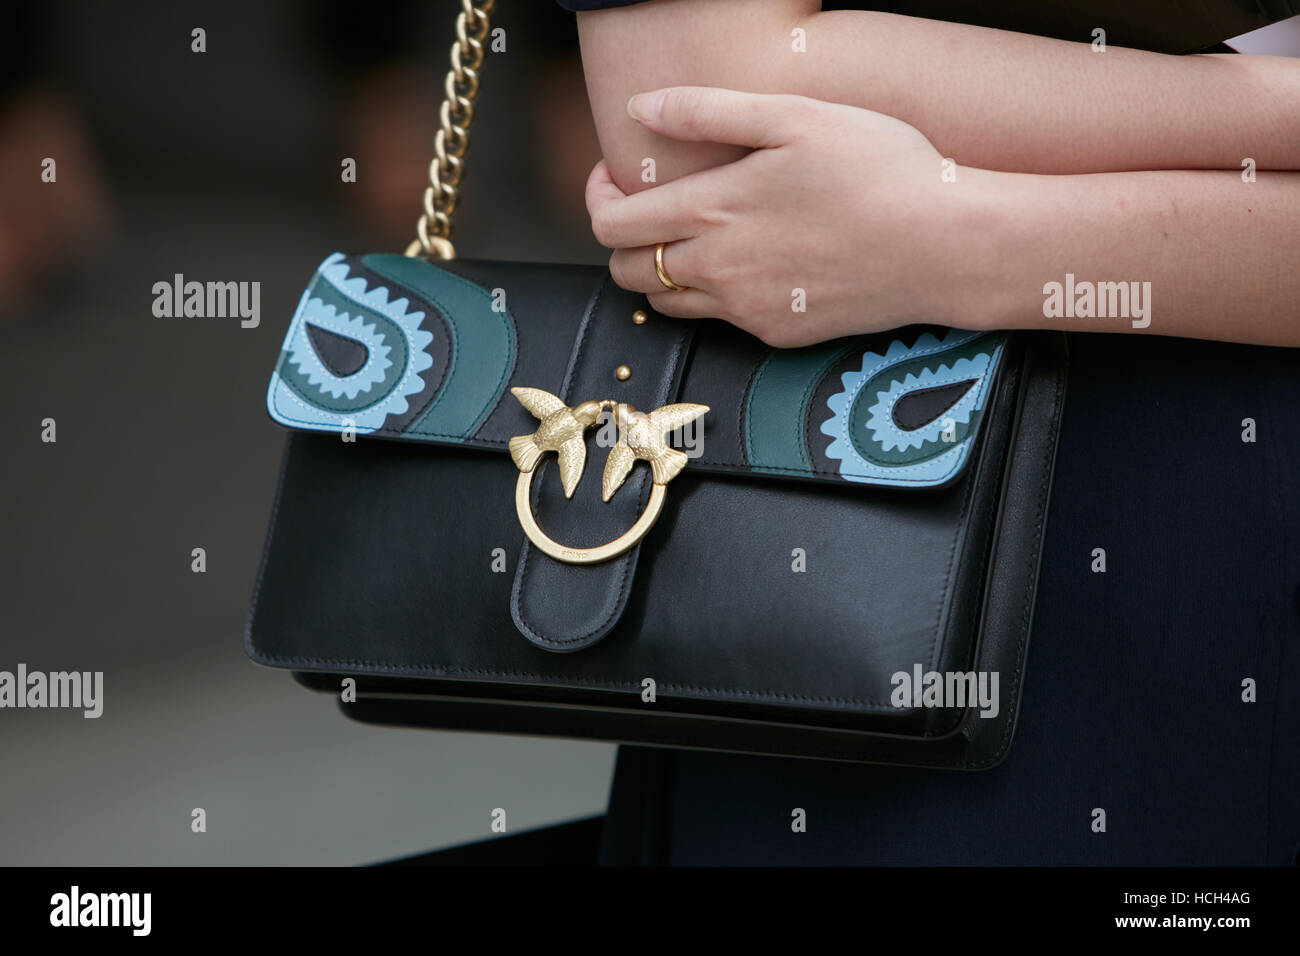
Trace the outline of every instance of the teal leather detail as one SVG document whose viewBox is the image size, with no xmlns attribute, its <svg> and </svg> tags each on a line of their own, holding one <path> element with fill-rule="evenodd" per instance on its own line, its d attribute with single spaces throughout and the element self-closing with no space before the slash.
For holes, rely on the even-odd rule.
<svg viewBox="0 0 1300 956">
<path fill-rule="evenodd" d="M 302 310 L 307 320 L 324 327 L 327 323 L 351 321 L 352 327 L 334 328 L 357 339 L 363 338 L 368 330 L 387 350 L 384 357 L 388 365 L 377 381 L 380 386 L 389 385 L 406 373 L 408 345 L 399 325 L 375 309 L 368 309 L 359 301 L 348 298 L 323 278 L 316 278 L 309 290 L 309 305 Z M 340 389 L 336 395 L 313 384 L 311 378 L 292 362 L 292 353 L 285 351 L 278 371 L 283 383 L 307 403 L 319 409 L 342 413 L 352 413 L 369 407 L 386 398 L 387 389 L 368 387 L 350 395 Z M 371 329 L 366 328 L 365 321 L 371 322 Z"/>
<path fill-rule="evenodd" d="M 958 401 L 943 417 L 952 416 L 952 430 L 946 441 L 941 439 L 941 419 L 905 434 L 890 423 L 887 407 L 909 390 L 965 381 L 972 382 L 971 391 L 976 392 L 984 380 L 987 361 L 1000 341 L 988 335 L 961 341 L 942 351 L 943 372 L 935 371 L 935 359 L 916 346 L 910 351 L 923 353 L 917 357 L 891 365 L 877 375 L 876 388 L 869 382 L 858 388 L 849 412 L 848 434 L 854 449 L 865 460 L 881 466 L 914 465 L 949 453 L 977 430 L 983 403 L 973 405 L 967 401 Z"/>
<path fill-rule="evenodd" d="M 996 373 L 1006 337 L 1004 333 L 986 333 L 949 329 L 939 338 L 929 332 L 920 335 L 909 348 L 896 339 L 882 352 L 864 351 L 859 368 L 841 374 L 841 391 L 826 400 L 830 417 L 822 422 L 819 431 L 833 439 L 826 451 L 827 458 L 838 461 L 839 476 L 849 481 L 900 487 L 936 487 L 947 483 L 961 472 L 970 452 Z M 894 416 L 900 402 L 915 394 L 951 386 L 967 386 L 930 417 L 905 426 Z"/>
<path fill-rule="evenodd" d="M 800 349 L 772 351 L 757 369 L 747 393 L 745 405 L 744 434 L 748 463 L 753 470 L 770 473 L 811 472 L 812 468 L 807 449 L 806 416 L 813 391 L 829 369 L 850 350 L 842 344 L 831 344 Z"/>
<path fill-rule="evenodd" d="M 436 398 L 401 434 L 460 441 L 470 437 L 498 402 L 515 365 L 515 337 L 513 322 L 506 312 L 493 310 L 491 292 L 466 279 L 422 261 L 395 254 L 375 254 L 363 256 L 362 263 L 373 272 L 424 297 L 439 309 L 451 332 L 449 368 Z"/>
<path fill-rule="evenodd" d="M 277 367 L 268 386 L 267 407 L 272 418 L 285 426 L 336 432 L 351 429 L 360 434 L 380 432 L 389 417 L 404 415 L 410 410 L 409 400 L 426 386 L 424 376 L 434 362 L 428 350 L 435 336 L 424 327 L 425 312 L 412 310 L 406 296 L 353 274 L 353 267 L 341 253 L 334 253 L 322 262 L 301 298 L 287 331 Z M 361 366 L 344 372 L 325 363 L 310 331 L 312 327 L 349 341 L 365 356 Z"/>
</svg>

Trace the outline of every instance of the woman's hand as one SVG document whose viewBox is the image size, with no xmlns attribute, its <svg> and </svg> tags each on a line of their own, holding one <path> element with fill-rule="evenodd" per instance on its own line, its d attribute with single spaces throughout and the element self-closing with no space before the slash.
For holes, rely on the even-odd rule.
<svg viewBox="0 0 1300 956">
<path fill-rule="evenodd" d="M 627 196 L 612 180 L 603 161 L 594 168 L 587 186 L 587 202 L 597 240 L 616 250 L 609 263 L 613 278 L 623 288 L 647 293 L 654 308 L 668 316 L 724 318 L 776 347 L 792 347 L 921 321 L 972 328 L 977 318 L 962 309 L 963 296 L 994 273 L 990 252 L 973 239 L 981 225 L 980 183 L 994 174 L 948 165 L 920 131 L 899 120 L 871 111 L 794 96 L 753 94 L 704 87 L 678 87 L 635 96 L 628 112 L 650 130 L 672 139 L 733 144 L 754 149 L 739 160 Z M 664 266 L 671 279 L 688 291 L 667 291 L 654 268 L 654 246 L 664 241 Z"/>
<path fill-rule="evenodd" d="M 647 293 L 654 308 L 674 317 L 722 317 L 776 347 L 793 347 L 917 322 L 972 329 L 1031 328 L 1172 335 L 1261 344 L 1300 346 L 1300 271 L 1293 267 L 1300 212 L 1300 172 L 1260 172 L 1257 182 L 1231 170 L 1121 172 L 1078 175 L 1039 175 L 997 172 L 947 164 L 917 129 L 881 113 L 794 96 L 751 94 L 711 88 L 680 87 L 634 97 L 629 108 L 644 126 L 665 137 L 742 145 L 753 151 L 734 161 L 626 196 L 599 163 L 588 181 L 587 198 L 596 238 L 615 249 L 609 267 L 620 286 Z M 1084 298 L 1062 313 L 1059 290 L 1077 277 L 1090 291 L 1096 282 L 1130 287 L 1131 308 L 1104 313 Z M 654 272 L 654 245 L 664 241 L 666 273 L 687 291 L 668 291 Z"/>
</svg>

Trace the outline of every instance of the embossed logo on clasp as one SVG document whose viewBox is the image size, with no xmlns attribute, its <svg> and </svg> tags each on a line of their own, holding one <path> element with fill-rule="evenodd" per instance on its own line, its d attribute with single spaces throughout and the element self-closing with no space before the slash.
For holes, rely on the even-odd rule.
<svg viewBox="0 0 1300 956">
<path fill-rule="evenodd" d="M 646 414 L 627 404 L 610 400 L 588 401 L 570 408 L 561 399 L 541 389 L 515 386 L 510 392 L 541 422 L 534 434 L 512 437 L 507 446 L 520 472 L 516 488 L 516 506 L 521 524 L 530 540 L 547 555 L 567 563 L 597 563 L 619 555 L 637 543 L 657 520 L 665 498 L 665 485 L 687 465 L 688 455 L 669 446 L 665 436 L 709 412 L 708 406 L 688 403 L 667 404 Z M 530 487 L 537 464 L 546 452 L 556 452 L 565 498 L 571 498 L 581 479 L 586 459 L 585 431 L 595 423 L 605 409 L 613 414 L 619 438 L 609 451 L 602 475 L 602 500 L 608 502 L 622 486 L 637 459 L 650 463 L 653 482 L 650 501 L 635 525 L 615 540 L 591 549 L 577 550 L 560 545 L 542 531 L 531 510 Z"/>
</svg>

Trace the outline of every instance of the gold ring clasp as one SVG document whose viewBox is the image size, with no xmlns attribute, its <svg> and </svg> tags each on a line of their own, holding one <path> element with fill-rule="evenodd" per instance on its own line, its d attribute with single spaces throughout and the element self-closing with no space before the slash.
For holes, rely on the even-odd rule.
<svg viewBox="0 0 1300 956">
<path fill-rule="evenodd" d="M 548 556 L 568 564 L 594 564 L 621 555 L 639 542 L 659 518 L 665 500 L 667 483 L 685 467 L 689 456 L 667 444 L 667 434 L 704 415 L 709 406 L 687 403 L 667 405 L 644 414 L 630 405 L 609 400 L 589 401 L 570 408 L 561 399 L 539 388 L 513 387 L 510 392 L 541 422 L 534 434 L 517 436 L 508 441 L 509 452 L 520 471 L 516 486 L 516 512 L 528 539 Z M 585 432 L 605 410 L 612 411 L 619 438 L 609 451 L 602 476 L 602 498 L 606 503 L 619 490 L 637 459 L 649 462 L 654 482 L 646 508 L 630 528 L 612 541 L 590 548 L 569 547 L 553 540 L 541 529 L 531 508 L 532 478 L 545 452 L 556 451 L 564 496 L 570 499 L 580 480 L 586 458 Z"/>
<path fill-rule="evenodd" d="M 620 536 L 609 542 L 590 548 L 577 548 L 563 545 L 549 537 L 540 527 L 531 509 L 530 499 L 532 480 L 535 470 L 519 473 L 516 488 L 516 508 L 520 523 L 529 540 L 547 555 L 562 562 L 577 564 L 592 564 L 606 561 L 624 553 L 640 541 L 658 519 L 666 498 L 666 485 L 653 484 L 647 507 L 632 526 Z"/>
</svg>

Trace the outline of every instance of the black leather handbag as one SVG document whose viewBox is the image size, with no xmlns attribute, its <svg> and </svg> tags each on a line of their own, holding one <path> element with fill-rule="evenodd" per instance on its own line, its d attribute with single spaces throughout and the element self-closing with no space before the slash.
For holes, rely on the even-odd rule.
<svg viewBox="0 0 1300 956">
<path fill-rule="evenodd" d="M 247 653 L 259 663 L 292 669 L 304 685 L 340 695 L 345 713 L 364 722 L 563 736 L 842 760 L 978 769 L 999 763 L 1011 745 L 1023 680 L 1066 376 L 1064 336 L 915 328 L 778 351 L 720 321 L 675 321 L 613 284 L 605 268 L 455 260 L 447 238 L 491 4 L 464 3 L 420 238 L 405 255 L 330 256 L 318 270 L 291 321 L 267 395 L 270 415 L 290 430 L 246 637 Z"/>
</svg>

